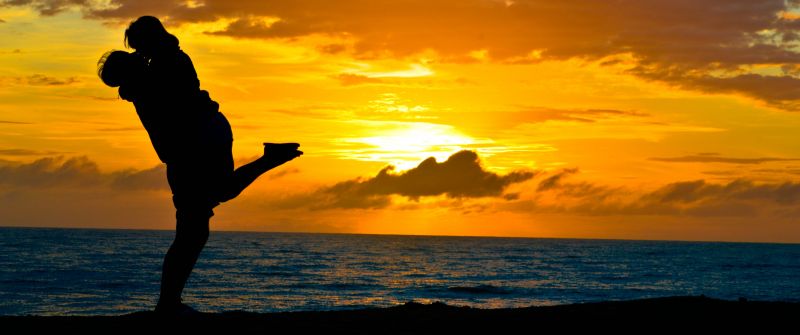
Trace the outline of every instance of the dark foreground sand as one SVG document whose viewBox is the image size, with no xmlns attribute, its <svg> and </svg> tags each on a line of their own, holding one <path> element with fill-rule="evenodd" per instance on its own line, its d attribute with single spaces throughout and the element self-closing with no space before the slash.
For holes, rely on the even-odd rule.
<svg viewBox="0 0 800 335">
<path fill-rule="evenodd" d="M 438 303 L 428 305 L 412 303 L 389 308 L 342 311 L 266 313 L 229 312 L 180 318 L 165 319 L 150 312 L 139 312 L 120 316 L 74 317 L 0 316 L 0 329 L 5 334 L 101 333 L 106 334 L 134 333 L 139 334 L 179 333 L 184 334 L 210 333 L 227 335 L 242 334 L 297 334 L 301 333 L 332 334 L 463 334 L 467 333 L 496 334 L 558 333 L 580 330 L 651 334 L 667 331 L 671 333 L 694 333 L 701 329 L 718 333 L 723 330 L 732 331 L 749 330 L 759 334 L 779 333 L 796 333 L 800 324 L 800 303 L 737 301 L 726 301 L 700 297 L 673 297 L 667 298 L 510 309 L 480 309 L 450 306 Z M 780 326 L 790 326 L 781 332 Z"/>
</svg>

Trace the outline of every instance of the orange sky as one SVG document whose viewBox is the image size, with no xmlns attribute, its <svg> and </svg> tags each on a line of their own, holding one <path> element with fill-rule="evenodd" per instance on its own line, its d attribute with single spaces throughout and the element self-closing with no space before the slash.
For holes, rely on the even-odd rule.
<svg viewBox="0 0 800 335">
<path fill-rule="evenodd" d="M 211 224 L 215 230 L 232 230 L 603 238 L 800 242 L 800 115 L 800 61 L 797 10 L 783 1 L 716 0 L 702 1 L 504 1 L 496 0 L 318 1 L 144 1 L 138 0 L 74 1 L 22 0 L 0 4 L 0 225 L 172 229 L 174 214 L 163 170 L 131 104 L 118 98 L 115 90 L 104 86 L 96 76 L 96 60 L 108 49 L 123 49 L 123 30 L 132 19 L 145 14 L 160 16 L 193 60 L 203 88 L 210 92 L 234 127 L 234 155 L 243 162 L 260 154 L 262 142 L 299 141 L 306 155 L 262 177 L 240 197 L 218 207 Z"/>
</svg>

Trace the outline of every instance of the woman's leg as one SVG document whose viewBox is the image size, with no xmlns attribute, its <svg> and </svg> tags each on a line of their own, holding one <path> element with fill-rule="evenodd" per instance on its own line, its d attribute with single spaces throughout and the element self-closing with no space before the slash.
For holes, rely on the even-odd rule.
<svg viewBox="0 0 800 335">
<path fill-rule="evenodd" d="M 302 155 L 302 152 L 297 150 L 299 144 L 290 143 L 282 144 L 277 144 L 265 143 L 264 155 L 254 161 L 237 168 L 233 173 L 230 179 L 230 183 L 226 189 L 221 201 L 226 201 L 234 198 L 257 179 L 260 175 L 293 159 Z"/>
</svg>

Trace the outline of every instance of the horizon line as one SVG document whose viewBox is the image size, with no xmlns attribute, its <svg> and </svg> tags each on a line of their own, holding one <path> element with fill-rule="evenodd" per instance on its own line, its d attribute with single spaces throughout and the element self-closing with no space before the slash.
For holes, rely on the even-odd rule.
<svg viewBox="0 0 800 335">
<path fill-rule="evenodd" d="M 750 241 L 699 240 L 644 239 L 612 238 L 567 237 L 546 237 L 524 236 L 505 236 L 483 235 L 430 235 L 410 234 L 388 233 L 364 233 L 342 232 L 320 232 L 298 231 L 261 231 L 239 230 L 210 230 L 214 233 L 252 233 L 275 234 L 305 234 L 328 235 L 351 235 L 374 236 L 415 237 L 438 237 L 461 238 L 481 238 L 504 239 L 527 239 L 550 240 L 581 240 L 604 241 L 635 242 L 666 242 L 689 243 L 716 243 L 739 244 L 767 244 L 790 245 L 800 245 L 800 242 Z M 146 228 L 122 228 L 116 227 L 112 228 L 96 227 L 64 227 L 42 226 L 10 226 L 0 225 L 0 229 L 10 228 L 27 229 L 52 229 L 75 230 L 112 230 L 135 231 L 157 231 L 174 232 L 173 228 L 168 229 Z"/>
</svg>

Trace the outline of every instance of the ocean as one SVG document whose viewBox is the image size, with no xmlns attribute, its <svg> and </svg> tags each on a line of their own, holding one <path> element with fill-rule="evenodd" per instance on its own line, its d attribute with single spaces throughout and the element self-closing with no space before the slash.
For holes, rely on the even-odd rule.
<svg viewBox="0 0 800 335">
<path fill-rule="evenodd" d="M 184 301 L 202 312 L 242 310 L 256 312 L 333 310 L 392 306 L 411 301 L 426 303 L 440 301 L 448 304 L 487 308 L 504 308 L 685 295 L 704 295 L 715 298 L 800 302 L 800 244 L 772 244 L 511 238 L 507 238 L 276 233 L 213 232 L 184 293 Z M 157 299 L 162 259 L 173 238 L 173 231 L 0 228 L 0 315 L 115 315 L 152 309 Z"/>
</svg>

